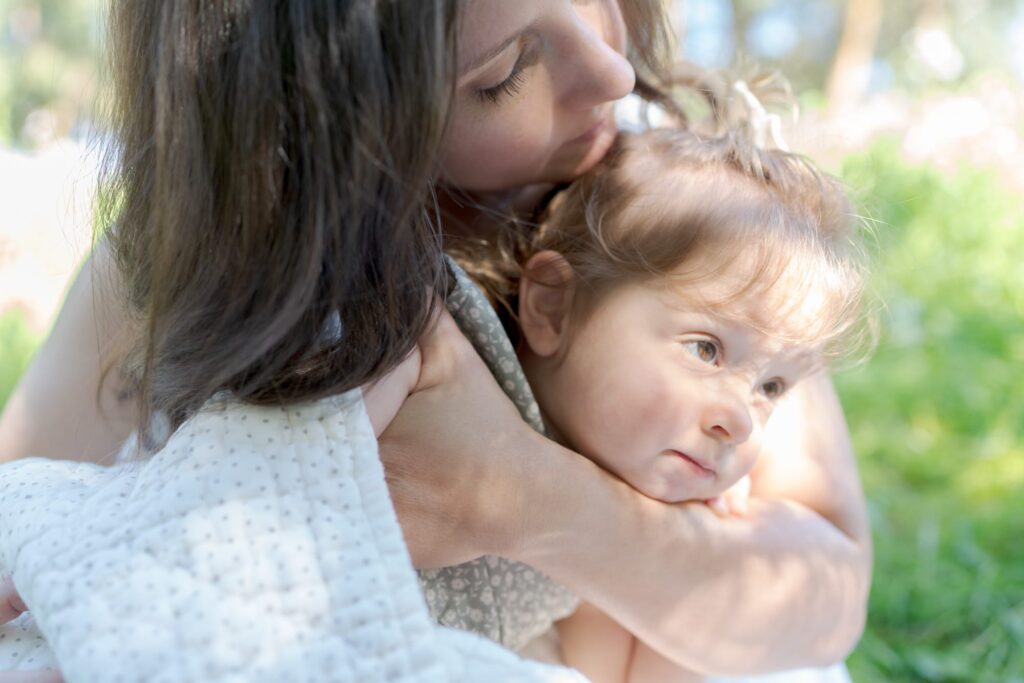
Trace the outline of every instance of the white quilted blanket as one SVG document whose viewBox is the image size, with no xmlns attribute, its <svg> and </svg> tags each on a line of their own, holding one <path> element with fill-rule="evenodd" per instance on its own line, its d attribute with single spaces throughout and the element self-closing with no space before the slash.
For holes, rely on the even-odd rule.
<svg viewBox="0 0 1024 683">
<path fill-rule="evenodd" d="M 153 459 L 110 467 L 31 459 L 0 466 L 0 572 L 10 573 L 32 613 L 0 629 L 0 669 L 36 669 L 57 664 L 69 683 L 92 681 L 403 681 L 584 681 L 576 672 L 524 661 L 480 637 L 436 626 L 430 620 L 389 499 L 373 433 L 358 392 L 298 408 L 264 409 L 234 404 L 213 404 L 183 426 Z"/>
</svg>

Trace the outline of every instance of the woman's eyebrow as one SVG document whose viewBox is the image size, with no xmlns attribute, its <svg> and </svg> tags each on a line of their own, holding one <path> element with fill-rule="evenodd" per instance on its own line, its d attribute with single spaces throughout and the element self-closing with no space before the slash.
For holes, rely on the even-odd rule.
<svg viewBox="0 0 1024 683">
<path fill-rule="evenodd" d="M 459 70 L 460 77 L 473 71 L 491 60 L 506 50 L 512 44 L 518 41 L 521 37 L 523 33 L 519 32 L 505 39 L 495 46 L 476 56 L 461 66 Z"/>
</svg>

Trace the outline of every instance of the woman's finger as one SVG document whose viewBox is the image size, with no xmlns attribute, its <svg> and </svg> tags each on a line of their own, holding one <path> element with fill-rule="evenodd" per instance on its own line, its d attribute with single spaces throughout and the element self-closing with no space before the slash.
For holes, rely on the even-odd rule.
<svg viewBox="0 0 1024 683">
<path fill-rule="evenodd" d="M 27 610 L 27 607 L 18 593 L 10 577 L 2 577 L 0 580 L 0 624 L 6 623 L 14 619 Z M 0 678 L 0 683 L 5 679 Z"/>
<path fill-rule="evenodd" d="M 460 354 L 475 354 L 471 346 L 462 334 L 451 315 L 442 305 L 427 331 L 418 342 L 422 359 L 419 380 L 416 387 L 416 391 L 427 389 L 441 384 L 451 378 L 459 364 Z"/>
<path fill-rule="evenodd" d="M 42 671 L 0 671 L 0 683 L 63 683 L 64 680 L 59 671 L 51 670 L 44 670 Z"/>
</svg>

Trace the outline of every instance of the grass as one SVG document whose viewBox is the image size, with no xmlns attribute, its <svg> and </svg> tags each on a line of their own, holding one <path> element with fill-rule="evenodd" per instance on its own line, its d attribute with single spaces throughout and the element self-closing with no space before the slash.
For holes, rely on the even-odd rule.
<svg viewBox="0 0 1024 683">
<path fill-rule="evenodd" d="M 38 337 L 31 329 L 22 310 L 13 309 L 0 314 L 0 410 L 31 358 L 39 341 Z"/>
<path fill-rule="evenodd" d="M 1024 443 L 1024 199 L 1002 186 L 998 177 L 968 168 L 948 175 L 902 162 L 891 141 L 847 161 L 843 176 L 861 195 L 875 223 L 878 250 L 875 286 L 886 307 L 880 348 L 868 363 L 837 378 L 857 448 L 870 506 L 876 546 L 876 567 L 867 634 L 849 664 L 855 681 L 917 681 L 1024 682 Z"/>
<path fill-rule="evenodd" d="M 901 161 L 894 142 L 884 142 L 847 161 L 843 173 L 874 219 L 877 256 L 875 287 L 886 308 L 881 342 L 870 362 L 836 377 L 860 457 L 876 541 L 876 569 L 867 633 L 849 664 L 858 683 L 921 681 L 1024 683 L 1024 389 L 1024 200 L 1001 185 L 999 178 L 968 168 L 948 175 Z M 0 405 L 38 342 L 17 312 L 0 316 Z"/>
</svg>

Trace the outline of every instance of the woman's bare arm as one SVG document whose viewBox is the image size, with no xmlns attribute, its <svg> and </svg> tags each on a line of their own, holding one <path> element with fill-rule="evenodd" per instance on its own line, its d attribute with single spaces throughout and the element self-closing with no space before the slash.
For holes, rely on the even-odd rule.
<svg viewBox="0 0 1024 683">
<path fill-rule="evenodd" d="M 763 485 L 743 518 L 719 518 L 703 504 L 671 506 L 645 498 L 589 461 L 520 425 L 511 406 L 450 320 L 445 319 L 424 343 L 421 381 L 381 440 L 381 451 L 399 517 L 417 567 L 452 564 L 483 554 L 503 555 L 532 564 L 588 600 L 656 650 L 695 672 L 720 675 L 740 675 L 831 663 L 844 658 L 862 632 L 870 570 L 870 550 L 858 533 L 855 538 L 801 502 L 765 499 Z M 848 442 L 836 444 L 822 431 L 828 448 L 793 459 L 810 458 L 819 472 L 853 467 Z M 856 496 L 826 512 L 830 518 L 856 520 L 863 503 Z M 843 420 L 825 410 L 825 418 L 813 412 L 806 418 L 831 429 Z"/>
<path fill-rule="evenodd" d="M 128 315 L 115 296 L 111 296 L 113 270 L 106 247 L 102 242 L 83 266 L 75 280 L 51 332 L 10 397 L 0 418 L 0 462 L 28 456 L 34 456 L 102 462 L 109 460 L 134 426 L 133 402 L 120 398 L 115 374 L 105 385 L 101 395 L 99 389 L 105 361 L 116 344 L 122 344 L 127 337 Z"/>
<path fill-rule="evenodd" d="M 740 519 L 720 519 L 703 504 L 669 506 L 642 497 L 577 456 L 538 445 L 535 455 L 547 450 L 548 466 L 533 465 L 547 476 L 535 477 L 521 542 L 507 553 L 539 568 L 603 610 L 646 643 L 686 668 L 711 675 L 741 675 L 832 663 L 843 658 L 855 644 L 862 630 L 868 581 L 868 563 L 859 546 L 821 516 L 794 502 L 751 499 L 749 515 Z"/>
<path fill-rule="evenodd" d="M 871 542 L 864 496 L 847 427 L 839 401 L 829 376 L 820 372 L 798 384 L 788 399 L 780 404 L 769 422 L 763 446 L 764 452 L 751 476 L 751 495 L 763 498 L 787 500 L 802 504 L 821 515 L 860 547 L 870 570 Z"/>
</svg>

